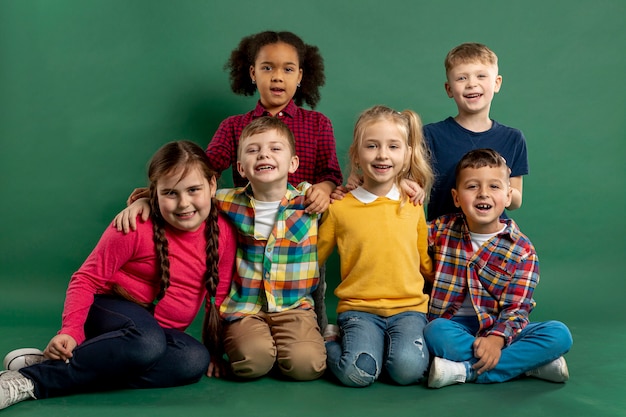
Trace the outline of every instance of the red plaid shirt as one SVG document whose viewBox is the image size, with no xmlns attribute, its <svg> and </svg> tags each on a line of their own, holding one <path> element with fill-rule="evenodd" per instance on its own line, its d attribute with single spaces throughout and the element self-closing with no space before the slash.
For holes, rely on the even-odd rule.
<svg viewBox="0 0 626 417">
<path fill-rule="evenodd" d="M 534 246 L 511 219 L 499 220 L 507 225 L 502 232 L 489 240 L 474 254 L 467 224 L 462 214 L 453 214 L 440 217 L 429 225 L 429 245 L 434 257 L 435 276 L 429 310 L 429 319 L 441 318 L 451 318 L 458 311 L 468 291 L 480 324 L 479 336 L 493 335 L 503 336 L 508 345 L 529 322 L 529 315 L 534 307 L 533 292 L 539 280 L 539 265 Z"/>
<path fill-rule="evenodd" d="M 341 171 L 336 154 L 336 148 L 332 125 L 329 119 L 320 112 L 302 109 L 291 100 L 286 107 L 276 115 L 289 127 L 295 136 L 296 150 L 299 160 L 299 166 L 295 173 L 289 175 L 288 180 L 294 187 L 303 182 L 314 184 L 329 181 L 337 185 L 341 185 L 343 180 Z M 244 114 L 229 117 L 222 122 L 208 146 L 206 152 L 214 169 L 221 173 L 232 165 L 234 187 L 244 187 L 248 181 L 240 176 L 236 169 L 237 151 L 240 136 L 243 128 L 255 118 L 270 115 L 259 101 L 254 110 Z"/>
</svg>

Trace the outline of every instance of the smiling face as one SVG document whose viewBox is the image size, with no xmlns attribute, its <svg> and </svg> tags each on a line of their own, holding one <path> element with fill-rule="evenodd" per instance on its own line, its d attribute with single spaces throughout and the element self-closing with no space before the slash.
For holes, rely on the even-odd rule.
<svg viewBox="0 0 626 417">
<path fill-rule="evenodd" d="M 446 91 L 449 97 L 454 99 L 457 105 L 460 116 L 479 114 L 478 115 L 488 116 L 492 100 L 494 96 L 501 88 L 502 78 L 498 73 L 497 65 L 481 63 L 479 60 L 474 62 L 458 63 L 447 72 L 447 81 L 445 84 Z"/>
<path fill-rule="evenodd" d="M 298 166 L 298 158 L 295 154 L 287 138 L 275 129 L 270 129 L 241 139 L 239 146 L 237 168 L 241 176 L 248 179 L 251 183 L 255 198 L 267 201 L 277 201 L 275 200 L 266 200 L 262 195 L 268 192 L 277 193 L 281 199 L 285 192 L 289 174 L 295 172 Z"/>
<path fill-rule="evenodd" d="M 206 221 L 211 209 L 211 199 L 216 193 L 216 180 L 214 176 L 209 182 L 200 169 L 196 167 L 187 172 L 185 176 L 181 179 L 182 169 L 178 169 L 168 175 L 164 175 L 157 181 L 156 188 L 157 198 L 160 212 L 165 221 L 175 228 L 184 231 L 196 231 Z"/>
<path fill-rule="evenodd" d="M 358 148 L 357 161 L 363 173 L 363 188 L 375 195 L 382 196 L 387 194 L 402 171 L 407 162 L 408 148 L 406 141 L 406 134 L 399 129 L 397 124 L 389 120 L 381 120 L 373 123 L 366 128 Z"/>
<path fill-rule="evenodd" d="M 465 215 L 470 231 L 483 234 L 496 233 L 501 229 L 499 218 L 511 201 L 511 189 L 509 185 L 509 169 L 505 166 L 495 167 L 486 166 L 478 168 L 464 168 L 458 174 L 456 189 L 452 190 L 453 199 L 456 207 L 460 207 Z"/>
<path fill-rule="evenodd" d="M 274 115 L 284 108 L 294 96 L 298 85 L 302 78 L 302 70 L 300 66 L 297 50 L 292 46 L 286 43 L 278 42 L 279 43 L 268 44 L 262 47 L 259 51 L 255 60 L 254 65 L 250 67 L 250 78 L 256 83 L 260 96 L 261 103 L 265 109 Z"/>
</svg>

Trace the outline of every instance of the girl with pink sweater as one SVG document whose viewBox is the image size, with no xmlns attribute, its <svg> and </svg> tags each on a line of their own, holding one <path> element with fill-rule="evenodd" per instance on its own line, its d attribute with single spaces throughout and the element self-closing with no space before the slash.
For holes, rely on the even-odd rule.
<svg viewBox="0 0 626 417">
<path fill-rule="evenodd" d="M 229 223 L 219 215 L 212 200 L 216 190 L 216 175 L 208 166 L 206 153 L 193 142 L 179 141 L 166 144 L 154 155 L 149 166 L 150 198 L 153 214 L 149 222 L 138 222 L 138 233 L 122 234 L 112 226 L 105 231 L 95 248 L 81 267 L 72 277 L 67 290 L 61 329 L 51 340 L 43 353 L 30 349 L 14 351 L 5 357 L 5 366 L 10 369 L 0 373 L 0 409 L 29 398 L 41 399 L 87 391 L 133 388 L 159 388 L 195 383 L 205 374 L 219 376 L 221 354 L 219 320 L 216 308 L 226 296 L 230 286 L 236 247 L 235 233 Z M 203 344 L 184 332 L 194 319 L 204 302 L 206 314 L 203 329 Z"/>
</svg>

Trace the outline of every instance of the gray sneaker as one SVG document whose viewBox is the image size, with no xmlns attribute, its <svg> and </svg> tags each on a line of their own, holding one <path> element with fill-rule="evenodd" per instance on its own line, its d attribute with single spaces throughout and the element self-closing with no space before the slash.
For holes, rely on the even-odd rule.
<svg viewBox="0 0 626 417">
<path fill-rule="evenodd" d="M 31 398 L 35 399 L 34 390 L 34 385 L 32 381 L 17 371 L 8 370 L 0 372 L 0 409 L 3 409 L 18 402 Z"/>
<path fill-rule="evenodd" d="M 40 363 L 46 360 L 41 350 L 34 348 L 23 348 L 21 349 L 13 350 L 6 355 L 3 361 L 4 369 L 16 371 L 25 367 Z"/>
</svg>

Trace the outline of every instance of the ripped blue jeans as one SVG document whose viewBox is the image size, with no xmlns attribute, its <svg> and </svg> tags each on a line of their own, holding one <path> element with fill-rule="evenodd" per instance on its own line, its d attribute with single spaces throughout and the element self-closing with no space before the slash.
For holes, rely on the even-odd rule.
<svg viewBox="0 0 626 417">
<path fill-rule="evenodd" d="M 420 382 L 426 371 L 429 361 L 429 353 L 424 341 L 423 330 L 427 323 L 426 314 L 417 312 L 407 312 L 387 317 L 356 311 L 349 311 L 338 314 L 338 324 L 341 330 L 341 340 L 326 342 L 328 368 L 344 385 L 352 387 L 365 387 L 371 385 L 384 370 L 392 381 L 400 385 L 407 385 Z"/>
</svg>

